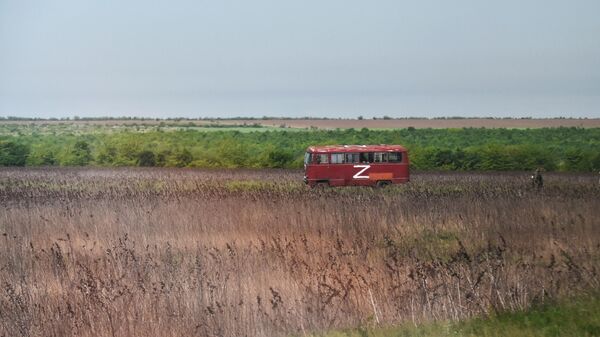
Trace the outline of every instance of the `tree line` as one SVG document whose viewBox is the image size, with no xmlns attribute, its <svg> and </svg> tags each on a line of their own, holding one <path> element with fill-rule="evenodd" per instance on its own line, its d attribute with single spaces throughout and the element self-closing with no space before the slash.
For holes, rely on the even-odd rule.
<svg viewBox="0 0 600 337">
<path fill-rule="evenodd" d="M 197 130 L 171 131 L 146 131 L 100 132 L 81 134 L 66 132 L 51 134 L 35 133 L 17 136 L 0 136 L 0 166 L 146 166 L 169 167 L 240 168 L 302 168 L 304 150 L 311 145 L 348 144 L 401 144 L 408 148 L 412 168 L 424 170 L 530 170 L 540 166 L 549 171 L 600 171 L 600 129 L 564 128 L 520 129 L 490 129 L 474 128 L 452 129 L 418 129 L 372 130 L 366 129 L 351 129 L 291 131 L 287 130 L 243 132 L 226 130 L 209 132 Z"/>
</svg>

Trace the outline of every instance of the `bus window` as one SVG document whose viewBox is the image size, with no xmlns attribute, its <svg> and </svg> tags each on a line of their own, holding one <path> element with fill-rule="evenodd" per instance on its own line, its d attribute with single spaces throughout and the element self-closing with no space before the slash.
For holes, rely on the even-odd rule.
<svg viewBox="0 0 600 337">
<path fill-rule="evenodd" d="M 357 153 L 346 153 L 345 156 L 345 162 L 348 163 L 359 163 L 359 154 Z"/>
<path fill-rule="evenodd" d="M 364 152 L 360 153 L 360 162 L 363 163 L 372 163 L 373 161 L 373 153 L 371 152 Z"/>
<path fill-rule="evenodd" d="M 391 162 L 395 163 L 402 162 L 402 153 L 400 152 L 390 152 L 389 154 L 388 161 Z"/>
<path fill-rule="evenodd" d="M 311 161 L 311 153 L 307 152 L 306 151 L 304 158 L 304 164 L 306 165 L 310 163 Z"/>
<path fill-rule="evenodd" d="M 326 164 L 329 162 L 328 158 L 328 154 L 313 154 L 314 161 L 318 164 Z"/>
<path fill-rule="evenodd" d="M 331 163 L 334 164 L 340 164 L 345 162 L 345 157 L 343 153 L 335 153 L 331 154 Z"/>
<path fill-rule="evenodd" d="M 375 152 L 374 155 L 374 162 L 379 163 L 388 161 L 388 153 L 386 152 Z"/>
</svg>

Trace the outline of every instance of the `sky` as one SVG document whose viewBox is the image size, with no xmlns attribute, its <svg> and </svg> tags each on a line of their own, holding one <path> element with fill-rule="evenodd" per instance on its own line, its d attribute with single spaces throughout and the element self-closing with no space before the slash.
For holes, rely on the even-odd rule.
<svg viewBox="0 0 600 337">
<path fill-rule="evenodd" d="M 354 118 L 358 116 L 425 117 L 457 116 L 470 117 L 577 117 L 600 118 L 600 1 L 457 0 L 453 1 L 256 0 L 252 1 L 54 0 L 0 0 L 0 116 L 38 117 L 107 116 L 168 117 L 260 117 L 265 116 Z"/>
</svg>

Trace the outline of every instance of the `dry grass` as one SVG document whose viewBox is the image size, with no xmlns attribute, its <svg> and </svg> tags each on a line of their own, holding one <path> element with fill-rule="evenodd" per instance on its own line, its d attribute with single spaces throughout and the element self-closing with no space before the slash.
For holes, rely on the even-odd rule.
<svg viewBox="0 0 600 337">
<path fill-rule="evenodd" d="M 296 335 L 346 327 L 461 318 L 526 307 L 553 298 L 582 293 L 599 287 L 600 247 L 599 206 L 600 188 L 594 175 L 546 175 L 544 191 L 531 190 L 525 174 L 415 174 L 412 183 L 384 190 L 347 188 L 319 191 L 306 189 L 299 181 L 299 171 L 237 171 L 110 169 L 2 169 L 0 177 L 0 336 L 251 336 Z"/>
<path fill-rule="evenodd" d="M 571 118 L 549 119 L 497 119 L 475 118 L 438 119 L 416 118 L 406 118 L 404 119 L 380 119 L 376 120 L 368 119 L 359 120 L 347 119 L 330 119 L 326 120 L 308 119 L 277 119 L 255 120 L 224 120 L 219 122 L 226 124 L 239 124 L 246 123 L 248 124 L 257 123 L 264 126 L 279 127 L 283 125 L 295 128 L 306 128 L 315 127 L 324 129 L 347 128 L 380 128 L 384 129 L 391 128 L 406 128 L 410 127 L 419 128 L 466 128 L 470 127 L 477 128 L 527 128 L 574 127 L 591 128 L 600 127 L 600 119 L 596 118 L 592 119 L 575 119 Z"/>
<path fill-rule="evenodd" d="M 151 119 L 139 120 L 39 120 L 32 121 L 6 120 L 0 120 L 0 124 L 17 125 L 76 125 L 83 126 L 87 125 L 94 126 L 133 126 L 138 125 L 157 126 L 164 122 L 173 125 L 190 126 L 188 125 L 204 126 L 217 124 L 228 125 L 251 125 L 256 124 L 271 127 L 278 127 L 283 126 L 295 128 L 307 128 L 314 127 L 324 129 L 347 128 L 406 128 L 410 127 L 421 128 L 466 128 L 470 127 L 479 128 L 546 128 L 569 127 L 595 128 L 600 127 L 600 118 L 550 118 L 538 119 L 534 118 L 520 119 L 507 118 L 503 119 L 481 118 L 460 118 L 436 119 L 418 118 L 382 119 L 373 120 L 369 119 L 358 120 L 352 119 L 280 119 L 274 118 L 272 119 L 230 119 L 208 120 L 155 120 Z"/>
</svg>

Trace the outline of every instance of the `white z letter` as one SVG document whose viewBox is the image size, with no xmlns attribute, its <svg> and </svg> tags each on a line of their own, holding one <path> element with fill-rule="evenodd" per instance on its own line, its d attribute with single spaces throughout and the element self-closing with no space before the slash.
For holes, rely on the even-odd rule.
<svg viewBox="0 0 600 337">
<path fill-rule="evenodd" d="M 367 175 L 360 175 L 364 172 L 370 168 L 370 165 L 354 165 L 354 168 L 363 168 L 353 176 L 353 179 L 367 179 L 370 177 Z"/>
</svg>

